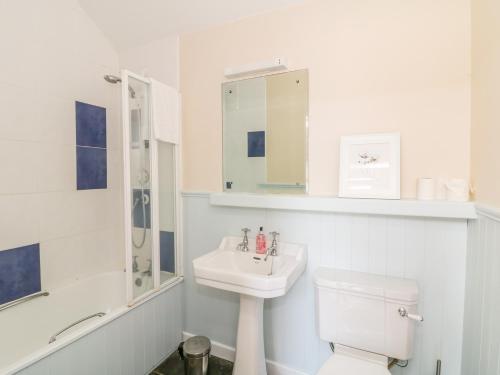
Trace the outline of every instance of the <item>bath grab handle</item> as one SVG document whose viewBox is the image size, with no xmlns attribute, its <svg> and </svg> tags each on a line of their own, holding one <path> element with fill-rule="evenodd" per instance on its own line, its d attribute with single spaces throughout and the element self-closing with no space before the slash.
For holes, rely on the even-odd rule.
<svg viewBox="0 0 500 375">
<path fill-rule="evenodd" d="M 0 311 L 1 311 L 14 306 L 42 296 L 49 296 L 49 292 L 45 291 L 41 291 L 21 298 L 4 304 L 0 305 Z"/>
<path fill-rule="evenodd" d="M 423 316 L 415 314 L 408 313 L 406 309 L 404 307 L 400 307 L 398 310 L 399 313 L 401 317 L 406 318 L 420 322 L 423 322 L 424 320 Z"/>
<path fill-rule="evenodd" d="M 50 338 L 48 343 L 50 344 L 56 341 L 58 336 L 73 327 L 87 320 L 91 319 L 95 317 L 102 317 L 106 315 L 106 314 L 102 312 L 98 312 L 100 313 L 93 314 L 83 318 L 69 325 L 63 329 L 59 331 L 52 336 Z"/>
</svg>

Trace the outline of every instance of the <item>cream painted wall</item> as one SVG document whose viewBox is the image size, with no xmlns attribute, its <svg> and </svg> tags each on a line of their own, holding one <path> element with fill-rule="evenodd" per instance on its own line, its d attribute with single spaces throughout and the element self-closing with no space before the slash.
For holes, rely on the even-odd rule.
<svg viewBox="0 0 500 375">
<path fill-rule="evenodd" d="M 407 1 L 383 0 L 375 2 L 368 0 L 308 0 L 304 4 L 245 19 L 184 36 L 180 38 L 181 90 L 183 94 L 184 190 L 222 191 L 222 122 L 220 88 L 224 68 L 281 56 L 289 58 L 291 69 L 308 68 L 310 76 L 310 98 L 309 165 L 311 194 L 337 194 L 339 136 L 347 134 L 400 131 L 402 135 L 402 197 L 415 197 L 415 182 L 418 176 L 469 177 L 470 143 L 470 0 L 413 0 Z"/>
<path fill-rule="evenodd" d="M 472 153 L 472 176 L 476 191 L 476 199 L 481 203 L 500 207 L 500 164 L 496 161 L 500 144 L 500 112 L 499 108 L 500 88 L 500 44 L 498 40 L 500 33 L 500 2 L 493 0 L 472 0 L 472 7 Z"/>
<path fill-rule="evenodd" d="M 119 56 L 121 68 L 126 69 L 145 76 L 151 77 L 175 88 L 179 88 L 179 38 L 176 36 L 172 36 L 153 41 L 133 48 L 120 51 Z"/>
</svg>

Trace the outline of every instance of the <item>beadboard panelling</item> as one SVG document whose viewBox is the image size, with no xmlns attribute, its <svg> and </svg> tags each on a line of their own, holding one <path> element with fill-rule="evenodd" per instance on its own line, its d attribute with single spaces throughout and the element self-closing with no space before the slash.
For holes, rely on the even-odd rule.
<svg viewBox="0 0 500 375">
<path fill-rule="evenodd" d="M 241 227 L 253 228 L 252 236 L 261 224 L 266 231 L 278 230 L 283 241 L 308 244 L 308 265 L 305 272 L 286 296 L 265 301 L 265 332 L 266 358 L 282 365 L 314 375 L 330 354 L 328 344 L 320 340 L 315 329 L 314 291 L 312 277 L 318 266 L 328 266 L 392 276 L 412 278 L 417 280 L 420 290 L 419 312 L 425 316 L 425 322 L 417 327 L 414 357 L 407 368 L 395 368 L 392 374 L 417 375 L 435 374 L 436 359 L 443 360 L 443 375 L 455 375 L 460 373 L 461 363 L 467 229 L 467 220 L 458 220 L 346 214 L 211 206 L 207 195 L 184 195 L 185 260 L 185 331 L 195 334 L 204 334 L 214 340 L 231 347 L 235 346 L 239 301 L 236 294 L 197 285 L 194 280 L 191 261 L 195 258 L 216 248 L 224 235 L 239 235 Z"/>
<path fill-rule="evenodd" d="M 55 375 L 70 374 L 74 375 L 105 374 L 136 375 L 147 374 L 176 349 L 182 338 L 183 314 L 181 301 L 182 297 L 182 283 L 161 293 L 156 297 L 138 306 L 115 320 L 21 371 L 16 374 L 25 375 Z"/>
<path fill-rule="evenodd" d="M 498 318 L 500 313 L 500 213 L 493 210 L 478 210 L 478 220 L 469 223 L 469 237 L 467 255 L 466 295 L 465 314 L 463 360 L 462 375 L 496 375 L 500 373 L 500 322 Z"/>
</svg>

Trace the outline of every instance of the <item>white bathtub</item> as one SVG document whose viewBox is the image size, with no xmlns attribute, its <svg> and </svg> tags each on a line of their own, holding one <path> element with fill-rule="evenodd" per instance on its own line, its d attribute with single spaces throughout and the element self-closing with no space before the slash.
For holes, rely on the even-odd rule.
<svg viewBox="0 0 500 375">
<path fill-rule="evenodd" d="M 50 295 L 45 297 L 39 297 L 7 309 L 0 312 L 0 374 L 13 374 L 51 354 L 133 309 L 126 306 L 125 285 L 125 273 L 116 271 L 86 278 L 72 284 L 56 290 L 49 290 Z M 49 340 L 54 334 L 82 318 L 101 312 L 107 313 L 102 317 L 95 317 L 79 324 L 58 336 L 55 342 L 49 344 Z"/>
</svg>

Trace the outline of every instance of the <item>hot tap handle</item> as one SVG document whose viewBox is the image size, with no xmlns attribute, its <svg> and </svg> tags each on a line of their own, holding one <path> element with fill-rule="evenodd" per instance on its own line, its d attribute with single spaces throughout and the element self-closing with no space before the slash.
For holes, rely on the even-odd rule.
<svg viewBox="0 0 500 375">
<path fill-rule="evenodd" d="M 273 238 L 273 240 L 277 240 L 275 239 L 281 234 L 276 231 L 272 231 L 274 232 L 269 232 L 269 233 Z"/>
<path fill-rule="evenodd" d="M 249 232 L 251 232 L 251 229 L 247 228 L 242 228 L 241 230 L 245 235 Z"/>
</svg>

